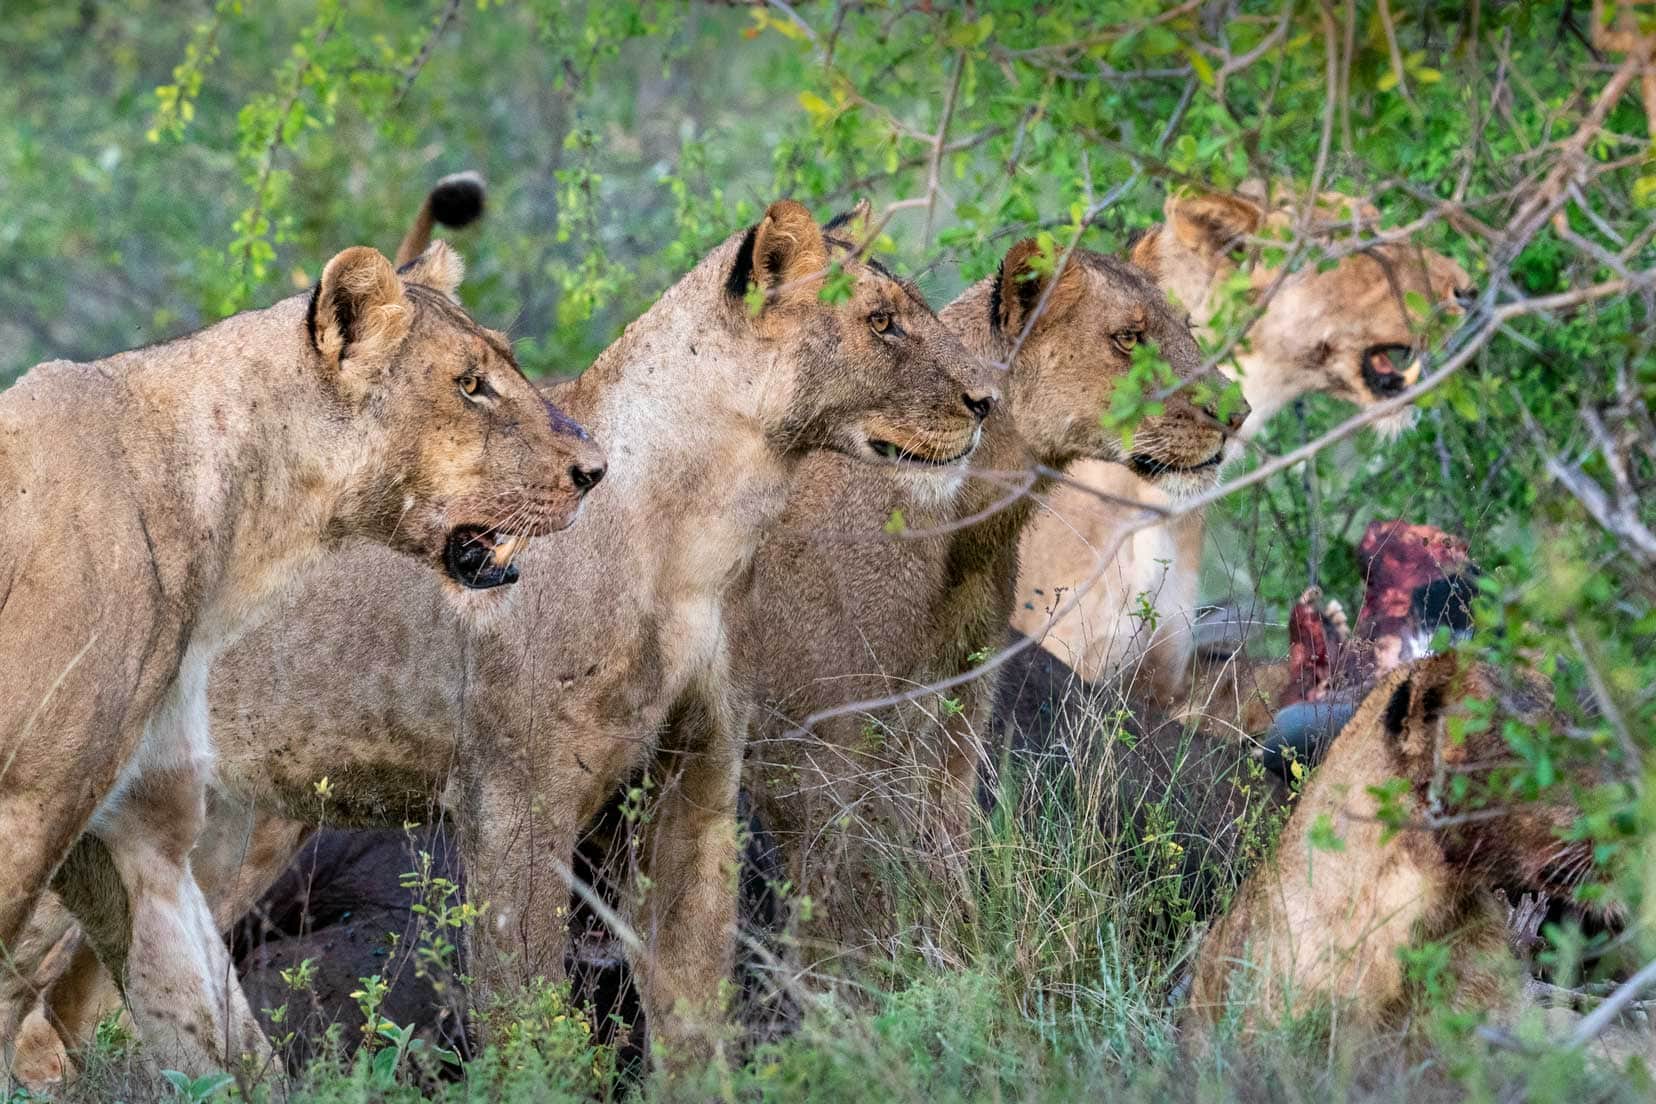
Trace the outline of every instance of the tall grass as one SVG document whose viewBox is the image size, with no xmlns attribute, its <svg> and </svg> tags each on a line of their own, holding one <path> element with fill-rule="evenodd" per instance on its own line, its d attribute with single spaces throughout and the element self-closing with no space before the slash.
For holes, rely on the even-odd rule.
<svg viewBox="0 0 1656 1104">
<path fill-rule="evenodd" d="M 1144 746 L 1108 701 L 1071 701 L 1046 752 L 1003 756 L 993 803 L 977 819 L 963 877 L 943 879 L 922 858 L 889 851 L 886 871 L 904 920 L 895 954 L 793 990 L 802 1014 L 791 1035 L 745 1049 L 732 1039 L 725 1060 L 690 1074 L 627 1070 L 565 988 L 542 986 L 520 994 L 494 1022 L 506 1024 L 487 1049 L 463 1062 L 386 1024 L 356 1053 L 323 1045 L 297 1074 L 272 1082 L 217 1087 L 201 1099 L 270 1098 L 278 1086 L 290 1101 L 338 1104 L 429 1100 L 513 1104 L 593 1100 L 898 1102 L 1005 1101 L 1343 1101 L 1530 1100 L 1566 1103 L 1651 1099 L 1656 1088 L 1638 1057 L 1616 1060 L 1559 1045 L 1540 1012 L 1507 1019 L 1470 1016 L 1424 994 L 1417 1019 L 1397 1034 L 1363 1037 L 1314 1008 L 1240 1041 L 1224 1033 L 1199 1057 L 1182 1049 L 1177 1027 L 1184 975 L 1206 918 L 1222 908 L 1247 867 L 1267 853 L 1286 813 L 1246 756 L 1186 733 L 1157 740 L 1171 774 L 1146 780 Z M 51 1098 L 78 1102 L 184 1100 L 190 1092 L 149 1071 L 125 1034 L 105 1029 L 86 1058 L 84 1075 Z M 1203 837 L 1199 801 L 1220 784 L 1234 787 L 1225 839 Z"/>
</svg>

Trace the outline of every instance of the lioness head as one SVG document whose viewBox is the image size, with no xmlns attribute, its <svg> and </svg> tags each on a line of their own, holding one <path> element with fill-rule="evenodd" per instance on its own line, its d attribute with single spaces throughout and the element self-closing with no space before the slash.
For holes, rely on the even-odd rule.
<svg viewBox="0 0 1656 1104">
<path fill-rule="evenodd" d="M 1351 739 L 1354 726 L 1378 724 L 1397 775 L 1409 782 L 1418 814 L 1431 817 L 1443 825 L 1433 835 L 1451 867 L 1485 879 L 1515 899 L 1528 891 L 1565 899 L 1594 873 L 1592 842 L 1568 838 L 1581 812 L 1574 798 L 1549 791 L 1538 800 L 1526 800 L 1506 785 L 1521 765 L 1502 733 L 1507 719 L 1538 724 L 1548 713 L 1536 686 L 1516 684 L 1491 667 L 1469 663 L 1451 650 L 1396 669 L 1371 694 L 1338 739 Z"/>
<path fill-rule="evenodd" d="M 1020 436 L 1046 464 L 1058 468 L 1081 456 L 1120 462 L 1171 493 L 1191 492 L 1214 483 L 1231 432 L 1239 428 L 1249 409 L 1216 371 L 1202 372 L 1203 357 L 1183 317 L 1173 312 L 1163 292 L 1129 264 L 1078 248 L 1055 274 L 1057 258 L 1044 258 L 1038 242 L 1028 238 L 1012 246 L 989 284 L 986 305 L 967 296 L 948 313 L 986 310 L 990 348 L 1011 363 L 1011 413 Z M 1125 443 L 1121 430 L 1105 424 L 1113 395 L 1133 366 L 1134 350 L 1148 341 L 1168 364 L 1177 382 L 1159 379 L 1144 382 L 1144 399 L 1160 392 L 1159 411 L 1141 417 Z"/>
<path fill-rule="evenodd" d="M 825 231 L 801 204 L 786 200 L 775 202 L 741 241 L 724 283 L 734 325 L 753 327 L 790 367 L 793 384 L 785 412 L 769 432 L 781 451 L 829 449 L 872 462 L 895 465 L 908 472 L 956 478 L 980 437 L 980 425 L 1000 396 L 993 369 L 972 357 L 937 317 L 913 283 L 900 279 L 878 262 L 858 255 L 867 206 L 831 222 Z"/>
<path fill-rule="evenodd" d="M 429 562 L 461 586 L 480 590 L 516 581 L 512 557 L 527 539 L 566 527 L 574 520 L 584 495 L 605 474 L 604 454 L 578 425 L 542 397 L 518 369 L 505 336 L 478 325 L 453 299 L 463 270 L 459 257 L 439 242 L 399 271 L 371 247 L 349 248 L 328 262 L 310 300 L 305 325 L 320 375 L 358 425 L 372 426 L 363 442 L 368 461 L 360 465 L 330 524 L 331 536 L 362 535 Z"/>
<path fill-rule="evenodd" d="M 1219 194 L 1172 195 L 1164 205 L 1165 223 L 1138 240 L 1131 258 L 1178 298 L 1201 324 L 1207 324 L 1217 304 L 1216 290 L 1240 269 L 1246 272 L 1253 297 L 1270 299 L 1236 351 L 1245 391 L 1254 411 L 1241 433 L 1250 437 L 1280 408 L 1306 393 L 1325 392 L 1365 406 L 1396 395 L 1419 380 L 1427 318 L 1414 309 L 1423 303 L 1431 314 L 1459 316 L 1474 294 L 1469 276 L 1455 261 L 1435 251 L 1404 243 L 1374 245 L 1344 257 L 1326 272 L 1309 263 L 1289 275 L 1266 264 L 1245 240 L 1288 225 L 1292 214 L 1287 208 L 1268 208 L 1261 198 Z M 1369 221 L 1378 215 L 1371 206 L 1330 192 L 1317 205 L 1330 228 L 1351 220 L 1353 212 Z M 1398 432 L 1412 421 L 1413 411 L 1404 411 L 1375 423 L 1384 432 Z"/>
</svg>

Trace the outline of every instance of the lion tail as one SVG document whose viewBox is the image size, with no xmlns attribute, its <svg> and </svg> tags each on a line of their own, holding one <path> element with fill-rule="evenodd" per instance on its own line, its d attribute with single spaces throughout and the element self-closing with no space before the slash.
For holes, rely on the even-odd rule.
<svg viewBox="0 0 1656 1104">
<path fill-rule="evenodd" d="M 437 224 L 452 229 L 463 228 L 482 217 L 486 204 L 486 183 L 479 172 L 469 170 L 443 177 L 431 190 L 422 204 L 414 222 L 396 252 L 395 265 L 400 268 L 423 253 L 430 243 L 433 229 Z"/>
</svg>

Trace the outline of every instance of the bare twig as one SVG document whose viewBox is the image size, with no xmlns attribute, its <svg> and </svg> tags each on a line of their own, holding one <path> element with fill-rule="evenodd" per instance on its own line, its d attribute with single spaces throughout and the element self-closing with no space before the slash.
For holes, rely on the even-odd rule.
<svg viewBox="0 0 1656 1104">
<path fill-rule="evenodd" d="M 1419 112 L 1419 107 L 1409 92 L 1403 58 L 1398 45 L 1395 25 L 1388 0 L 1378 0 L 1378 14 L 1385 33 L 1390 61 L 1398 92 L 1415 112 Z"/>
<path fill-rule="evenodd" d="M 922 240 L 925 247 L 930 247 L 937 195 L 940 189 L 940 169 L 949 128 L 954 112 L 965 66 L 965 51 L 959 51 L 956 56 L 948 89 L 939 121 L 928 166 L 925 216 Z"/>
<path fill-rule="evenodd" d="M 405 75 L 404 80 L 392 104 L 393 109 L 400 107 L 403 101 L 432 55 L 439 40 L 456 17 L 461 5 L 461 0 L 446 0 L 445 7 L 436 20 L 419 53 Z"/>
<path fill-rule="evenodd" d="M 1579 1047 L 1593 1040 L 1615 1021 L 1622 1011 L 1634 1001 L 1644 989 L 1656 982 L 1656 960 L 1652 960 L 1625 982 L 1599 1006 L 1581 1020 L 1569 1040 L 1570 1046 Z"/>
</svg>

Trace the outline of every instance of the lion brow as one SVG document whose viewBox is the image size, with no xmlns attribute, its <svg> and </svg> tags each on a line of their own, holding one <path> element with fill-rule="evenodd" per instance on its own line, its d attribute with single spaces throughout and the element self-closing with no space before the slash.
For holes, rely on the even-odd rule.
<svg viewBox="0 0 1656 1104">
<path fill-rule="evenodd" d="M 508 339 L 497 331 L 484 327 L 463 308 L 452 301 L 448 296 L 420 284 L 406 284 L 405 288 L 411 299 L 423 307 L 439 311 L 447 321 L 478 336 L 496 353 L 521 372 Z"/>
<path fill-rule="evenodd" d="M 508 340 L 497 331 L 483 327 L 478 327 L 486 344 L 514 368 L 519 367 L 513 350 Z"/>
<path fill-rule="evenodd" d="M 898 285 L 915 305 L 931 316 L 936 317 L 935 311 L 926 300 L 918 285 L 912 280 L 899 276 L 876 258 L 871 257 L 864 259 L 868 267 Z"/>
</svg>

